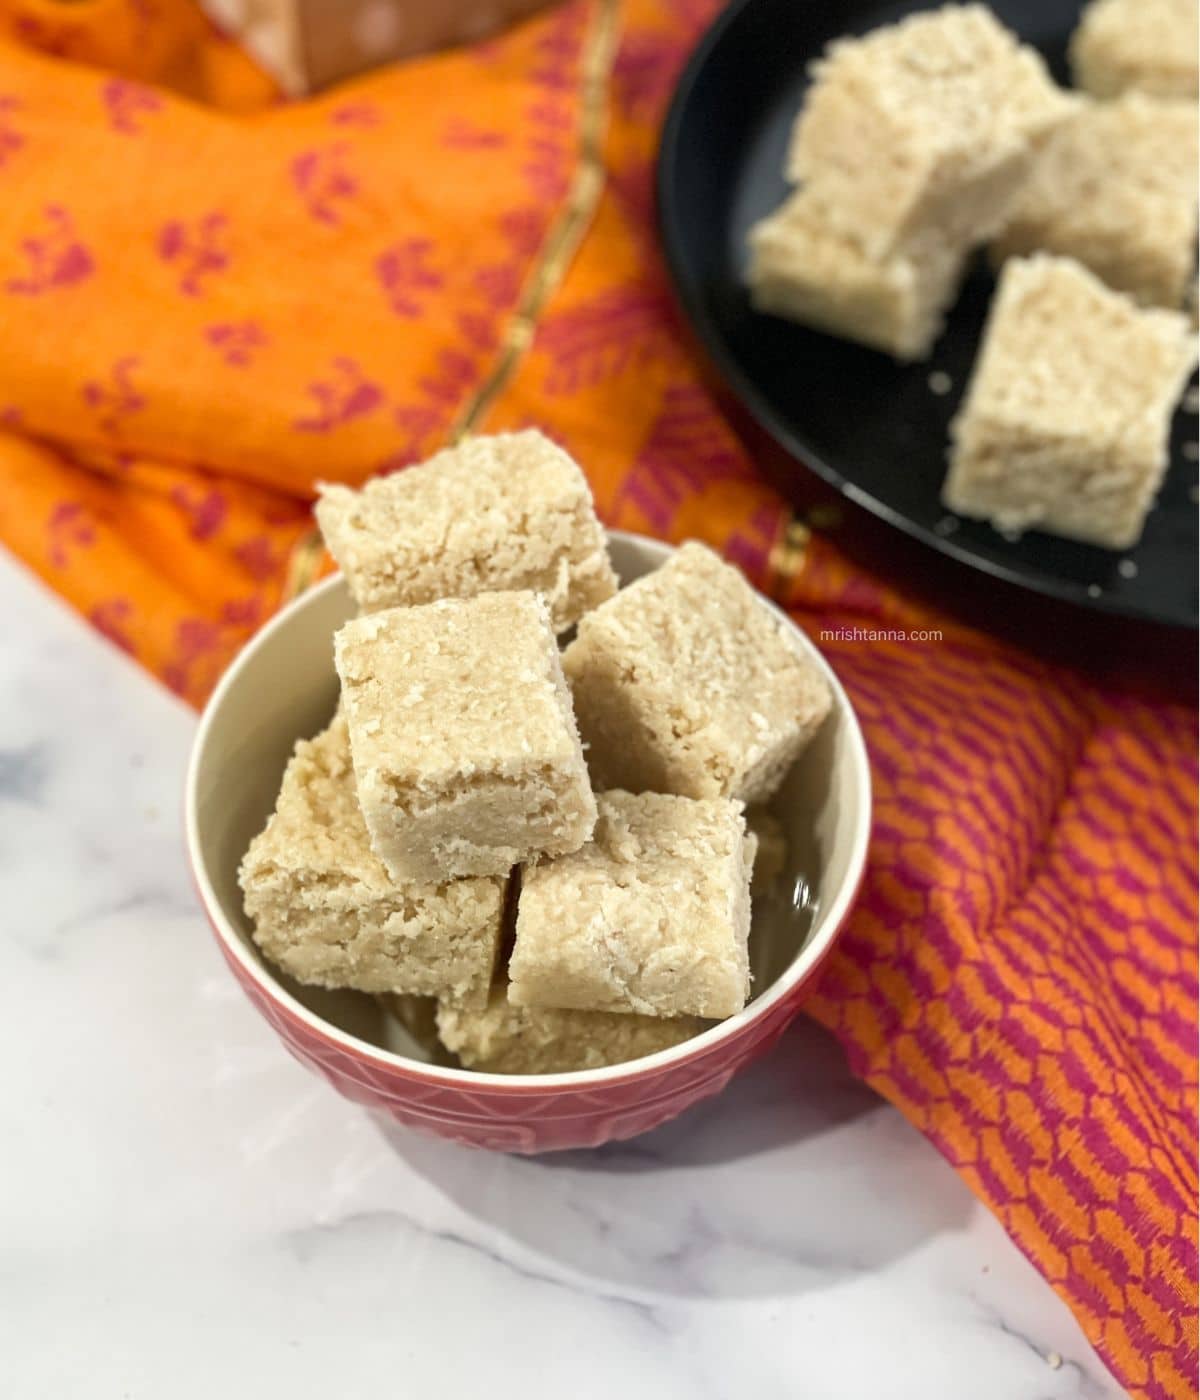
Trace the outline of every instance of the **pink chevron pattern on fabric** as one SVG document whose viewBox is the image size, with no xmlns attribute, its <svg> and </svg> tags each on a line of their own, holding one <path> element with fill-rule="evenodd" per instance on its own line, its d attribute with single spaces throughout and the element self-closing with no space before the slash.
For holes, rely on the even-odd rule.
<svg viewBox="0 0 1200 1400">
<path fill-rule="evenodd" d="M 1066 1297 L 1103 1354 L 1124 1359 L 1117 1373 L 1137 1394 L 1185 1396 L 1195 1371 L 1196 1169 L 1195 743 L 1193 718 L 1183 708 L 1154 707 L 1096 692 L 1073 678 L 962 630 L 920 651 L 920 686 L 908 682 L 913 660 L 900 645 L 827 644 L 826 651 L 854 700 L 869 740 L 877 793 L 872 856 L 860 903 L 808 1009 L 839 1035 L 855 1068 L 927 1132 Z M 889 626 L 885 607 L 844 612 L 837 582 L 845 567 L 818 541 L 828 567 L 823 584 L 806 574 L 794 603 L 818 608 L 822 623 Z"/>
</svg>

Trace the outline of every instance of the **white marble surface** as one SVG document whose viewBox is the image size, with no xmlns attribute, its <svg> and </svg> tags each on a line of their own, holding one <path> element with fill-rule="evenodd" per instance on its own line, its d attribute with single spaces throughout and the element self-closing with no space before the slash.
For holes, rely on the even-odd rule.
<svg viewBox="0 0 1200 1400">
<path fill-rule="evenodd" d="M 181 785 L 194 716 L 82 625 L 7 558 L 0 560 L 0 879 L 3 895 L 0 1140 L 0 1395 L 10 1400 L 197 1400 L 401 1396 L 666 1400 L 1043 1400 L 1121 1395 L 1063 1306 L 929 1144 L 846 1073 L 836 1044 L 810 1024 L 798 1024 L 768 1061 L 674 1124 L 616 1149 L 533 1161 L 485 1155 L 415 1136 L 342 1101 L 287 1056 L 226 973 L 193 898 L 180 836 Z"/>
</svg>

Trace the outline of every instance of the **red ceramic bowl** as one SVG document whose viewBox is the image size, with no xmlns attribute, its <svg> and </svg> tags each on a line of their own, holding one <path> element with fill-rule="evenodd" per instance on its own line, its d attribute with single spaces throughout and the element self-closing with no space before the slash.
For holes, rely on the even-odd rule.
<svg viewBox="0 0 1200 1400">
<path fill-rule="evenodd" d="M 824 670 L 834 691 L 833 711 L 771 805 L 789 837 L 789 868 L 768 897 L 756 901 L 751 938 L 755 996 L 744 1011 L 680 1046 L 620 1066 L 561 1074 L 513 1077 L 472 1072 L 431 1062 L 428 1054 L 371 996 L 301 987 L 263 961 L 252 941 L 235 874 L 242 854 L 271 811 L 284 765 L 297 738 L 314 734 L 326 723 L 336 703 L 337 683 L 332 660 L 332 634 L 354 611 L 340 575 L 329 579 L 280 613 L 241 653 L 218 686 L 200 722 L 187 778 L 186 821 L 189 852 L 199 893 L 229 968 L 293 1055 L 328 1080 L 338 1092 L 410 1126 L 467 1144 L 523 1153 L 589 1146 L 642 1133 L 723 1088 L 735 1073 L 770 1047 L 798 1011 L 806 986 L 829 951 L 855 897 L 868 847 L 871 797 L 868 761 L 860 729 L 841 685 L 801 632 L 796 634 Z M 659 567 L 672 551 L 660 542 L 615 532 L 609 536 L 614 565 L 625 582 Z"/>
</svg>

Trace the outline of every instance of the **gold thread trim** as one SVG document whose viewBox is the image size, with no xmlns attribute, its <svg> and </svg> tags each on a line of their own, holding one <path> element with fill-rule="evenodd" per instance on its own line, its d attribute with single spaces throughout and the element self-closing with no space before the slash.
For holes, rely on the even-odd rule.
<svg viewBox="0 0 1200 1400">
<path fill-rule="evenodd" d="M 618 29 L 619 0 L 598 0 L 596 15 L 583 52 L 577 166 L 565 204 L 548 233 L 533 268 L 501 338 L 500 353 L 490 373 L 460 410 L 448 434 L 451 444 L 473 431 L 506 387 L 533 340 L 540 314 L 562 279 L 596 211 L 605 185 L 603 143 L 607 122 L 609 79 L 615 54 Z M 281 607 L 307 590 L 315 581 L 325 553 L 320 531 L 314 527 L 297 541 L 289 558 L 280 600 Z"/>
<path fill-rule="evenodd" d="M 792 583 L 803 565 L 811 531 L 808 525 L 797 515 L 793 513 L 776 536 L 768 556 L 767 575 L 771 594 L 779 594 Z"/>
<path fill-rule="evenodd" d="M 605 183 L 603 144 L 607 124 L 609 79 L 616 50 L 619 0 L 598 0 L 597 12 L 583 52 L 578 140 L 578 163 L 565 204 L 545 240 L 537 260 L 501 338 L 500 352 L 493 369 L 460 411 L 451 428 L 448 441 L 454 443 L 475 429 L 511 380 L 534 337 L 537 323 L 551 295 L 558 287 L 596 211 Z"/>
<path fill-rule="evenodd" d="M 281 606 L 290 602 L 308 589 L 315 581 L 324 556 L 324 543 L 319 530 L 315 526 L 297 540 L 289 556 L 280 599 Z"/>
</svg>

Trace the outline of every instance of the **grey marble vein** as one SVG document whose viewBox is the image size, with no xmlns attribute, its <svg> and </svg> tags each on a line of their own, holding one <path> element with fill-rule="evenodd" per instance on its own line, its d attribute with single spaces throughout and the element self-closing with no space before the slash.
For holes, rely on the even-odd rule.
<svg viewBox="0 0 1200 1400">
<path fill-rule="evenodd" d="M 47 744 L 38 742 L 18 748 L 0 748 L 0 801 L 35 806 L 41 802 L 50 770 L 49 750 Z"/>
</svg>

